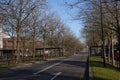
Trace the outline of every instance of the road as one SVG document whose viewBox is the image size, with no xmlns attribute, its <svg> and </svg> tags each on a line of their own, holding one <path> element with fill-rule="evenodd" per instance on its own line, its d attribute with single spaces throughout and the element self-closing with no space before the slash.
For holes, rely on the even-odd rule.
<svg viewBox="0 0 120 80">
<path fill-rule="evenodd" d="M 88 54 L 84 52 L 84 54 L 82 51 L 82 53 L 72 56 L 71 56 L 67 58 L 58 58 L 44 62 L 38 62 L 24 66 L 13 68 L 3 72 L 1 73 L 0 71 L 0 80 L 89 80 L 88 77 L 89 72 L 88 69 Z"/>
</svg>

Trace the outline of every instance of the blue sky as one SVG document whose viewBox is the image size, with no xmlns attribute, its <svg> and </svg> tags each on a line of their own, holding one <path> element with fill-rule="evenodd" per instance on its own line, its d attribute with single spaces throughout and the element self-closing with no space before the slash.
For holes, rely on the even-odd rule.
<svg viewBox="0 0 120 80">
<path fill-rule="evenodd" d="M 48 3 L 50 7 L 51 11 L 57 13 L 63 21 L 69 28 L 70 26 L 71 31 L 78 37 L 80 38 L 80 34 L 81 36 L 80 32 L 82 29 L 82 25 L 79 21 L 73 20 L 72 16 L 73 17 L 75 16 L 73 15 L 75 12 L 75 10 L 69 11 L 71 10 L 66 7 L 68 6 L 65 6 L 65 3 L 66 1 L 71 2 L 76 0 L 47 0 Z"/>
</svg>

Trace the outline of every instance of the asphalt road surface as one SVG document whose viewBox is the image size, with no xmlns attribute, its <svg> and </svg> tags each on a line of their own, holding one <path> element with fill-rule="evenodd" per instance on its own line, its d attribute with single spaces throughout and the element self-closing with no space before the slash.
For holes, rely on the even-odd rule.
<svg viewBox="0 0 120 80">
<path fill-rule="evenodd" d="M 66 58 L 59 58 L 51 60 L 44 62 L 38 62 L 31 64 L 27 64 L 29 65 L 22 66 L 7 70 L 8 71 L 0 72 L 0 80 L 89 80 L 88 77 L 89 72 L 88 67 L 89 69 L 88 62 L 88 54 L 84 52 L 80 52 L 82 53 Z"/>
</svg>

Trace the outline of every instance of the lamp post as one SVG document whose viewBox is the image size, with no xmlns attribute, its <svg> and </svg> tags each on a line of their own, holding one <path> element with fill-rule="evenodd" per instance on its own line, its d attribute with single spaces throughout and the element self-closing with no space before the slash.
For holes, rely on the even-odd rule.
<svg viewBox="0 0 120 80">
<path fill-rule="evenodd" d="M 101 26 L 102 38 L 102 52 L 103 62 L 104 68 L 106 65 L 105 57 L 104 46 L 104 32 L 103 25 L 103 21 L 102 8 L 102 1 L 100 0 L 100 14 Z"/>
</svg>

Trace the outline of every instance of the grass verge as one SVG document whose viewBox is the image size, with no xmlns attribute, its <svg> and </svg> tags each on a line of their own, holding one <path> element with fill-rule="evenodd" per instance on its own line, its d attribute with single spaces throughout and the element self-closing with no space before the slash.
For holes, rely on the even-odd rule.
<svg viewBox="0 0 120 80">
<path fill-rule="evenodd" d="M 90 65 L 92 69 L 93 76 L 94 80 L 120 80 L 120 72 L 113 66 L 107 63 L 106 62 L 106 67 L 104 67 L 102 62 L 102 58 L 97 56 L 91 56 L 90 59 Z"/>
<path fill-rule="evenodd" d="M 18 65 L 19 64 L 12 64 L 8 65 L 6 64 L 0 64 L 0 71 L 5 71 L 3 70 L 9 69 Z"/>
</svg>

